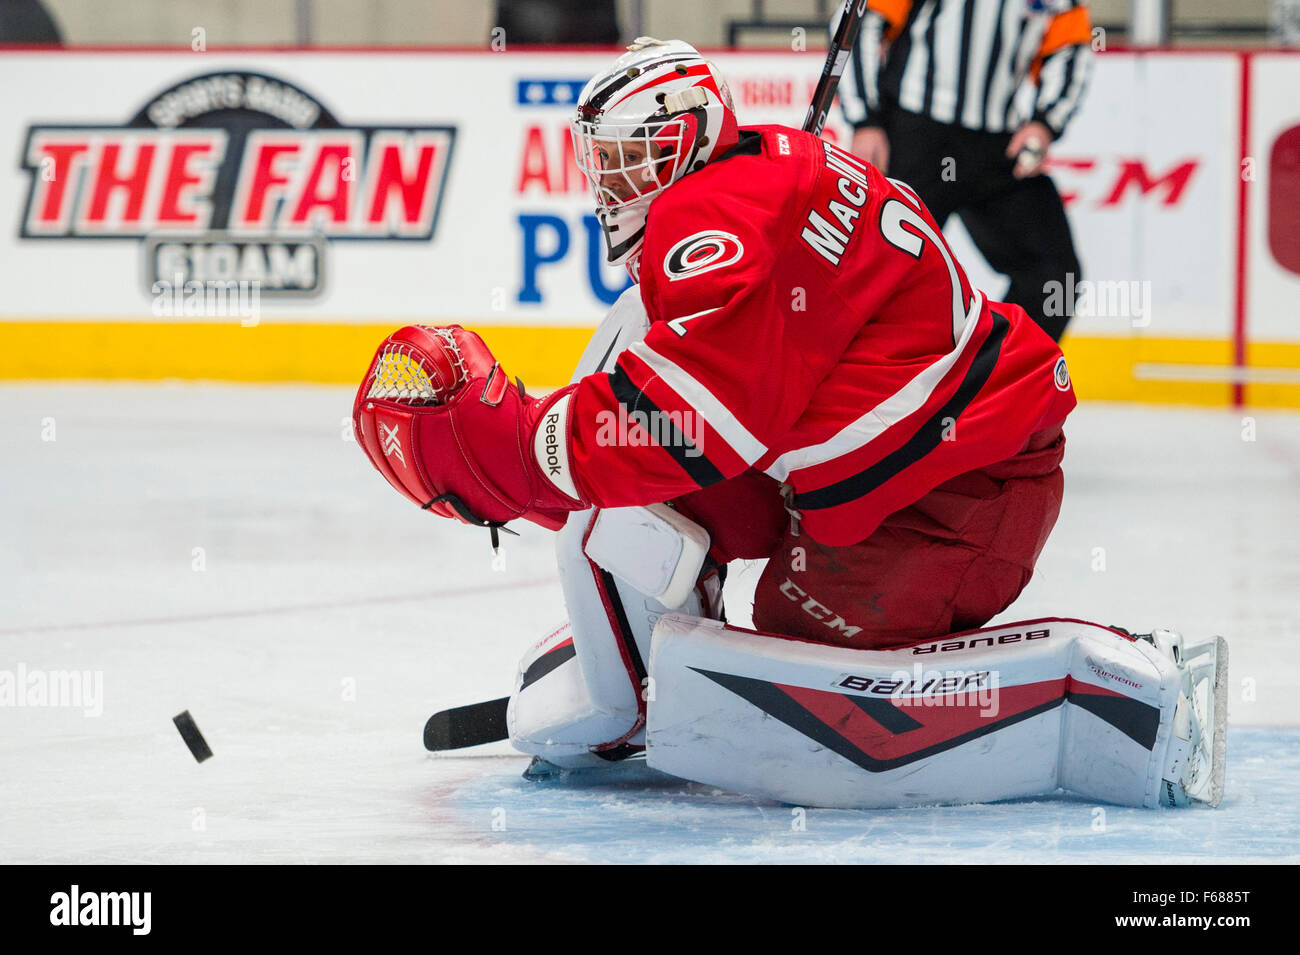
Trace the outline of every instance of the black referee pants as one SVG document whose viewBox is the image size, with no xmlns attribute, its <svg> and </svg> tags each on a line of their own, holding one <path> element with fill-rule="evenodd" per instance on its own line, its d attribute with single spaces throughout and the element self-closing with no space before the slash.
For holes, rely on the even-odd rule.
<svg viewBox="0 0 1300 955">
<path fill-rule="evenodd" d="M 1004 156 L 1011 135 L 974 131 L 897 109 L 891 112 L 886 128 L 890 149 L 887 174 L 912 186 L 942 228 L 951 214 L 957 213 L 974 242 L 991 266 L 1011 279 L 1004 300 L 1020 306 L 1058 342 L 1073 312 L 1073 300 L 1065 301 L 1064 289 L 1077 289 L 1082 276 L 1061 197 L 1052 180 L 1043 174 L 1018 180 L 1011 175 L 1015 161 Z M 1049 314 L 1063 311 L 1056 304 L 1065 302 L 1064 314 Z"/>
</svg>

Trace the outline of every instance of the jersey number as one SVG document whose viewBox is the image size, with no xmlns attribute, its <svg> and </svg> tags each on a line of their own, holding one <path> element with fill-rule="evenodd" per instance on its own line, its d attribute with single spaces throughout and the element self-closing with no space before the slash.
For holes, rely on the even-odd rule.
<svg viewBox="0 0 1300 955">
<path fill-rule="evenodd" d="M 691 320 L 711 313 L 718 310 L 718 307 L 708 309 L 686 316 L 670 320 L 666 323 L 680 336 L 684 336 L 686 333 L 685 323 Z"/>
<path fill-rule="evenodd" d="M 919 260 L 924 250 L 925 239 L 929 239 L 942 255 L 948 270 L 951 286 L 952 329 L 954 345 L 959 341 L 975 298 L 963 303 L 961 280 L 956 264 L 945 242 L 919 213 L 919 200 L 906 184 L 890 179 L 892 183 L 906 196 L 916 203 L 916 208 L 896 198 L 889 199 L 882 205 L 879 223 L 880 233 L 891 245 Z"/>
</svg>

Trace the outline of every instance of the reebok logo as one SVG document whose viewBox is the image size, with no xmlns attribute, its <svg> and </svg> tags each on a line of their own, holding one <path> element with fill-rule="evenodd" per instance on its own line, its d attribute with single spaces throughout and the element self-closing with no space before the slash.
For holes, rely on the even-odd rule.
<svg viewBox="0 0 1300 955">
<path fill-rule="evenodd" d="M 571 474 L 567 448 L 567 428 L 570 394 L 566 394 L 548 409 L 536 427 L 533 438 L 533 452 L 535 460 L 542 472 L 554 487 L 567 496 L 576 500 L 581 499 Z"/>
<path fill-rule="evenodd" d="M 560 475 L 560 464 L 558 444 L 558 433 L 559 417 L 558 413 L 552 412 L 546 416 L 544 445 L 546 466 L 550 477 L 554 478 Z"/>
</svg>

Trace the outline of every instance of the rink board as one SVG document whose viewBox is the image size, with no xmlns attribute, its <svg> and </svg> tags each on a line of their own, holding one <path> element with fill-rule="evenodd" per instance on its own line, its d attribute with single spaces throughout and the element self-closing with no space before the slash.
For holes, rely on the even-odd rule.
<svg viewBox="0 0 1300 955">
<path fill-rule="evenodd" d="M 40 91 L 0 102 L 0 258 L 0 379 L 191 379 L 349 383 L 385 332 L 406 322 L 461 323 L 481 330 L 514 373 L 539 388 L 565 381 L 589 330 L 627 282 L 626 275 L 603 264 L 590 196 L 569 155 L 567 119 L 582 82 L 609 60 L 606 53 L 504 53 L 457 51 L 97 51 L 0 53 L 0 78 L 6 89 Z M 1088 289 L 1065 346 L 1076 388 L 1083 398 L 1300 407 L 1300 251 L 1300 100 L 1300 56 L 1278 53 L 1156 51 L 1101 53 L 1085 106 L 1053 153 L 1053 172 L 1070 212 Z M 714 53 L 731 83 L 742 122 L 799 124 L 821 65 L 821 52 Z M 240 281 L 259 290 L 253 301 L 183 302 L 171 285 Z M 1004 289 L 954 220 L 947 232 L 976 284 L 997 296 Z M 846 132 L 836 113 L 827 135 L 842 142 Z"/>
</svg>

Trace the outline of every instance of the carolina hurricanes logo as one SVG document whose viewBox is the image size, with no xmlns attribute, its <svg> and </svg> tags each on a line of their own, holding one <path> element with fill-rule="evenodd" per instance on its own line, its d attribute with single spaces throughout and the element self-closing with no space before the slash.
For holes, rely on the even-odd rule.
<svg viewBox="0 0 1300 955">
<path fill-rule="evenodd" d="M 404 468 L 405 463 L 400 442 L 397 433 L 397 425 L 389 426 L 380 422 L 381 432 L 383 431 L 382 446 L 385 457 L 395 456 Z"/>
<path fill-rule="evenodd" d="M 670 281 L 682 279 L 728 266 L 739 260 L 744 255 L 744 248 L 737 236 L 723 231 L 707 230 L 692 235 L 675 244 L 665 258 L 663 268 Z"/>
</svg>

